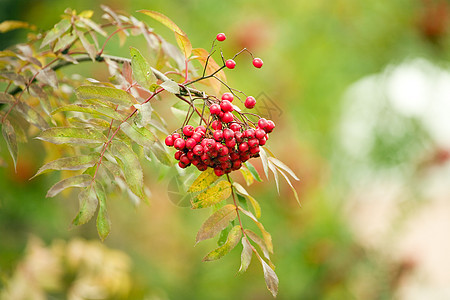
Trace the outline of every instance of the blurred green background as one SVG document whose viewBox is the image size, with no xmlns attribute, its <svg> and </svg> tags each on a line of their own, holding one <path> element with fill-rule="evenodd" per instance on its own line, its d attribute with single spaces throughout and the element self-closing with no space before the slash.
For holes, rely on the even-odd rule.
<svg viewBox="0 0 450 300">
<path fill-rule="evenodd" d="M 448 258 L 436 249 L 449 249 L 447 213 L 449 196 L 450 106 L 450 3 L 444 0 L 231 1 L 148 1 L 138 0 L 88 1 L 0 0 L 0 21 L 13 19 L 26 21 L 47 31 L 58 21 L 66 6 L 80 11 L 92 8 L 98 21 L 101 15 L 100 3 L 129 13 L 147 22 L 172 42 L 170 31 L 135 11 L 141 9 L 159 10 L 176 22 L 188 35 L 194 47 L 209 48 L 212 40 L 218 32 L 225 32 L 228 38 L 223 47 L 225 56 L 231 56 L 245 46 L 265 62 L 261 71 L 253 68 L 249 57 L 239 56 L 235 70 L 226 72 L 230 85 L 258 97 L 261 104 L 260 113 L 274 119 L 277 127 L 269 142 L 271 150 L 296 172 L 301 181 L 295 183 L 302 203 L 299 209 L 288 185 L 283 183 L 278 196 L 273 179 L 255 184 L 247 189 L 263 206 L 262 222 L 273 237 L 275 252 L 273 258 L 280 281 L 278 299 L 448 299 Z M 167 183 L 158 181 L 158 169 L 148 169 L 146 179 L 153 195 L 151 204 L 135 207 L 125 199 L 112 198 L 109 204 L 113 231 L 103 245 L 98 244 L 94 222 L 78 228 L 68 228 L 78 206 L 75 193 L 46 200 L 46 189 L 56 181 L 57 175 L 46 175 L 28 182 L 45 157 L 41 143 L 31 141 L 20 146 L 18 172 L 14 173 L 10 161 L 2 161 L 0 172 L 0 290 L 21 269 L 26 274 L 34 266 L 42 278 L 52 278 L 51 263 L 56 256 L 67 269 L 64 282 L 46 282 L 48 294 L 42 299 L 65 299 L 61 290 L 76 291 L 75 286 L 64 286 L 76 270 L 95 281 L 78 286 L 81 292 L 95 284 L 114 291 L 121 285 L 112 278 L 121 278 L 124 292 L 111 298 L 148 299 L 271 299 L 265 287 L 261 267 L 254 261 L 245 275 L 236 276 L 240 260 L 238 249 L 218 262 L 202 263 L 201 258 L 214 246 L 215 240 L 194 246 L 196 232 L 208 215 L 207 211 L 195 211 L 173 205 L 167 195 Z M 0 36 L 1 49 L 25 40 L 26 31 L 14 31 Z M 112 261 L 110 268 L 121 274 L 117 276 L 100 276 L 103 265 L 91 257 Z M 109 54 L 126 56 L 130 45 L 120 48 L 117 39 L 106 49 Z M 78 255 L 88 257 L 83 268 L 71 261 Z M 82 299 L 104 299 L 108 293 L 88 294 Z M 144 41 L 133 40 L 133 47 L 144 48 Z M 108 249 L 121 250 L 116 258 Z M 1 152 L 7 152 L 3 139 L 0 145 Z M 36 291 L 33 297 L 22 299 L 40 299 Z M 431 226 L 432 222 L 440 222 L 438 228 Z M 422 234 L 416 234 L 417 228 L 422 228 Z"/>
</svg>

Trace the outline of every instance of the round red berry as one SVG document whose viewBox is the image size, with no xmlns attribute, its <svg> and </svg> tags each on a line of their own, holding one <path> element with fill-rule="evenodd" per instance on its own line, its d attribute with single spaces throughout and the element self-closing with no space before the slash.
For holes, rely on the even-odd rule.
<svg viewBox="0 0 450 300">
<path fill-rule="evenodd" d="M 193 149 L 197 144 L 196 140 L 195 139 L 191 137 L 192 138 L 188 138 L 185 143 L 185 147 L 188 149 Z"/>
<path fill-rule="evenodd" d="M 194 132 L 192 136 L 191 136 L 197 143 L 201 142 L 203 134 L 202 136 L 202 134 L 198 132 Z"/>
<path fill-rule="evenodd" d="M 226 100 L 222 100 L 220 104 L 220 108 L 225 112 L 229 112 L 233 111 L 233 107 L 230 101 Z"/>
<path fill-rule="evenodd" d="M 229 126 L 229 128 L 235 132 L 236 132 L 240 131 L 241 127 L 242 126 L 237 123 L 231 123 Z"/>
<path fill-rule="evenodd" d="M 182 136 L 178 133 L 173 133 L 172 136 L 173 141 L 174 141 Z"/>
<path fill-rule="evenodd" d="M 207 165 L 202 163 L 199 163 L 197 166 L 197 167 L 199 171 L 203 171 L 207 170 Z"/>
<path fill-rule="evenodd" d="M 239 141 L 239 143 L 242 142 L 243 138 L 245 137 L 244 133 L 243 133 L 239 131 L 237 132 L 235 132 L 235 137 L 238 143 Z"/>
<path fill-rule="evenodd" d="M 227 92 L 223 94 L 221 98 L 223 100 L 227 100 L 231 102 L 233 101 L 234 97 L 232 93 L 228 92 Z"/>
<path fill-rule="evenodd" d="M 259 140 L 255 138 L 250 139 L 248 140 L 248 144 L 250 148 L 253 148 L 259 145 Z"/>
<path fill-rule="evenodd" d="M 275 123 L 271 120 L 269 120 L 268 119 L 267 124 L 265 128 L 265 130 L 267 133 L 271 133 L 275 127 Z"/>
<path fill-rule="evenodd" d="M 166 146 L 173 146 L 174 140 L 173 142 L 173 137 L 170 135 L 166 137 L 165 142 Z"/>
<path fill-rule="evenodd" d="M 203 134 L 206 133 L 206 129 L 205 126 L 201 125 L 199 127 L 198 125 L 195 129 L 195 132 L 199 132 L 199 133 L 203 132 Z"/>
<path fill-rule="evenodd" d="M 210 109 L 210 113 L 214 115 L 219 115 L 221 111 L 221 106 L 218 104 L 212 104 L 209 109 Z"/>
<path fill-rule="evenodd" d="M 235 61 L 231 59 L 228 59 L 225 63 L 226 67 L 229 69 L 234 69 L 236 65 Z"/>
<path fill-rule="evenodd" d="M 260 150 L 259 146 L 255 146 L 257 147 L 250 148 L 250 153 L 254 155 L 255 154 L 259 153 L 260 151 Z"/>
<path fill-rule="evenodd" d="M 174 142 L 174 146 L 177 150 L 181 150 L 185 148 L 185 140 L 181 138 L 177 138 Z"/>
<path fill-rule="evenodd" d="M 223 33 L 219 33 L 218 35 L 217 33 L 216 39 L 221 42 L 225 40 L 226 39 L 226 35 Z"/>
<path fill-rule="evenodd" d="M 215 140 L 219 142 L 220 141 L 223 139 L 223 131 L 221 130 L 216 130 L 215 132 L 214 130 L 213 136 Z"/>
<path fill-rule="evenodd" d="M 234 138 L 234 131 L 228 128 L 223 130 L 223 138 L 226 140 L 230 140 Z"/>
<path fill-rule="evenodd" d="M 195 147 L 194 145 L 193 152 L 194 154 L 200 156 L 203 154 L 203 147 L 200 145 L 196 145 Z"/>
<path fill-rule="evenodd" d="M 263 61 L 259 58 L 254 58 L 253 61 L 253 65 L 257 68 L 261 68 L 263 65 Z"/>
<path fill-rule="evenodd" d="M 231 148 L 235 147 L 236 143 L 236 141 L 233 137 L 232 139 L 228 140 L 227 139 L 225 143 L 227 147 Z"/>
<path fill-rule="evenodd" d="M 245 101 L 244 104 L 246 108 L 251 109 L 255 107 L 256 103 L 256 99 L 252 96 L 248 96 Z"/>
<path fill-rule="evenodd" d="M 233 121 L 234 119 L 233 114 L 230 112 L 225 112 L 222 117 L 221 120 L 226 123 L 229 123 Z"/>
<path fill-rule="evenodd" d="M 267 124 L 268 124 L 266 119 L 264 118 L 262 118 L 258 120 L 258 126 L 263 129 L 266 130 L 266 128 Z"/>
<path fill-rule="evenodd" d="M 247 129 L 249 130 L 245 130 L 244 135 L 245 133 L 245 137 L 250 138 L 248 139 L 254 138 L 255 134 L 255 130 L 253 129 Z"/>
<path fill-rule="evenodd" d="M 180 168 L 185 168 L 189 165 L 183 163 L 180 161 L 179 160 L 178 164 Z"/>
<path fill-rule="evenodd" d="M 183 153 L 182 151 L 177 151 L 176 153 L 175 151 L 174 158 L 177 160 L 179 160 L 181 156 Z"/>
<path fill-rule="evenodd" d="M 259 145 L 263 146 L 264 145 L 265 145 L 267 140 L 266 139 L 264 136 L 263 138 L 259 139 Z"/>
<path fill-rule="evenodd" d="M 222 123 L 220 121 L 216 120 L 212 122 L 211 127 L 215 130 L 221 130 L 222 128 Z"/>
<path fill-rule="evenodd" d="M 262 129 L 258 128 L 255 132 L 255 137 L 258 139 L 262 139 L 266 134 L 266 132 Z"/>
<path fill-rule="evenodd" d="M 218 167 L 216 167 L 215 169 L 214 167 L 214 172 L 216 176 L 220 176 L 224 175 L 224 173 L 223 169 L 222 169 Z"/>
<path fill-rule="evenodd" d="M 238 148 L 239 148 L 240 153 L 241 152 L 245 152 L 249 149 L 249 145 L 245 142 L 243 143 L 241 143 Z"/>
<path fill-rule="evenodd" d="M 192 135 L 194 132 L 194 127 L 191 125 L 188 125 L 184 126 L 183 130 L 183 134 L 186 136 L 192 136 Z"/>
<path fill-rule="evenodd" d="M 186 155 L 191 162 L 194 158 L 194 154 L 192 150 L 189 150 L 186 154 Z"/>
</svg>

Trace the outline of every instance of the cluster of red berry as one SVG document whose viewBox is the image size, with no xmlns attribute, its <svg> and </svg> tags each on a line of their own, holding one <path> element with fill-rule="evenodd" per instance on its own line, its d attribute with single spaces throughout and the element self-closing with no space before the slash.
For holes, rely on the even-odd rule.
<svg viewBox="0 0 450 300">
<path fill-rule="evenodd" d="M 175 154 L 175 158 L 179 161 L 178 165 L 182 168 L 185 168 L 192 164 L 196 166 L 200 171 L 204 171 L 209 167 L 213 168 L 216 175 L 219 176 L 241 168 L 242 164 L 252 157 L 258 157 L 260 150 L 259 146 L 265 144 L 268 138 L 268 133 L 272 132 L 275 126 L 273 121 L 262 118 L 259 119 L 257 128 L 252 128 L 248 125 L 237 121 L 232 112 L 234 108 L 231 102 L 234 96 L 230 93 L 226 93 L 222 95 L 222 100 L 210 105 L 209 109 L 212 117 L 210 123 L 206 126 L 198 126 L 195 128 L 191 125 L 187 125 L 182 128 L 182 133 L 174 133 L 166 137 L 165 142 L 166 146 L 173 146 L 178 150 Z"/>
<path fill-rule="evenodd" d="M 196 166 L 201 171 L 205 171 L 208 167 L 213 168 L 216 175 L 219 176 L 241 168 L 242 164 L 252 157 L 258 157 L 260 150 L 259 146 L 265 145 L 268 138 L 268 134 L 272 132 L 275 126 L 273 121 L 260 118 L 256 124 L 251 125 L 243 118 L 243 122 L 239 121 L 233 113 L 236 107 L 232 103 L 234 98 L 233 94 L 228 92 L 223 94 L 220 100 L 214 97 L 214 99 L 209 98 L 205 105 L 209 105 L 210 116 L 206 127 L 201 125 L 195 128 L 191 125 L 186 125 L 182 128 L 180 133 L 176 132 L 166 137 L 165 144 L 178 150 L 175 154 L 175 159 L 179 160 L 178 164 L 182 169 L 192 165 Z M 249 109 L 254 108 L 256 101 L 254 97 L 248 96 L 244 103 L 245 107 Z M 260 58 L 253 58 L 253 65 L 258 68 L 261 68 L 263 63 Z M 231 58 L 225 62 L 225 66 L 232 70 L 235 66 L 235 63 Z M 220 33 L 215 37 L 219 41 L 224 41 L 226 38 L 225 34 Z M 239 111 L 236 113 L 243 115 Z"/>
</svg>

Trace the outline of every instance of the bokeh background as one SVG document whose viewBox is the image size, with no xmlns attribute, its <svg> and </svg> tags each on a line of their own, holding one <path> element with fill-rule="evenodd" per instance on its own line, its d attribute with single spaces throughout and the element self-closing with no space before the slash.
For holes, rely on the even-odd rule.
<svg viewBox="0 0 450 300">
<path fill-rule="evenodd" d="M 230 85 L 257 96 L 260 113 L 275 120 L 277 127 L 269 143 L 272 150 L 297 173 L 302 181 L 294 183 L 303 206 L 299 208 L 287 184 L 282 185 L 278 196 L 273 179 L 247 188 L 260 201 L 263 210 L 262 221 L 273 237 L 275 252 L 273 258 L 280 281 L 279 299 L 450 299 L 450 67 L 450 3 L 445 0 L 428 0 L 230 1 L 160 1 L 32 0 L 0 0 L 0 21 L 11 19 L 27 21 L 44 30 L 51 29 L 67 6 L 78 11 L 92 9 L 100 19 L 100 3 L 128 12 L 146 21 L 164 36 L 173 36 L 166 28 L 134 12 L 139 9 L 157 10 L 169 16 L 187 33 L 194 47 L 208 48 L 217 32 L 225 32 L 228 38 L 222 49 L 228 57 L 245 46 L 265 61 L 262 70 L 253 69 L 249 56 L 238 57 L 236 69 L 227 73 Z M 153 194 L 150 205 L 133 206 L 127 199 L 111 198 L 109 206 L 113 226 L 111 234 L 103 244 L 97 238 L 94 221 L 79 228 L 69 228 L 77 207 L 76 193 L 46 200 L 46 190 L 59 176 L 48 175 L 29 181 L 46 156 L 42 144 L 32 141 L 20 146 L 18 172 L 14 173 L 11 161 L 1 161 L 0 178 L 0 289 L 15 289 L 19 299 L 272 299 L 265 287 L 261 267 L 254 261 L 244 275 L 236 276 L 240 261 L 238 249 L 218 262 L 202 263 L 201 259 L 214 245 L 214 240 L 194 247 L 196 232 L 209 213 L 175 206 L 167 194 L 167 182 L 158 180 L 161 169 L 148 168 L 146 182 Z M 1 49 L 25 40 L 26 32 L 18 30 L 0 36 Z M 129 44 L 121 48 L 115 39 L 108 47 L 108 54 L 127 55 Z M 133 40 L 133 47 L 144 47 L 144 41 Z M 0 140 L 0 151 L 5 154 L 6 145 Z M 107 70 L 85 70 L 98 75 Z"/>
</svg>

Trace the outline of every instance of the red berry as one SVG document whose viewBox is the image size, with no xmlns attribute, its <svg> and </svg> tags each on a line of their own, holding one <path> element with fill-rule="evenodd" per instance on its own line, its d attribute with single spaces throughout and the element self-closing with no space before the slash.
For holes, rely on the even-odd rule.
<svg viewBox="0 0 450 300">
<path fill-rule="evenodd" d="M 216 39 L 221 42 L 225 40 L 226 39 L 226 35 L 223 33 L 219 33 L 218 35 L 217 33 Z"/>
<path fill-rule="evenodd" d="M 185 148 L 185 140 L 181 138 L 177 138 L 174 142 L 174 146 L 177 150 L 181 150 Z"/>
<path fill-rule="evenodd" d="M 245 142 L 243 143 L 241 143 L 238 148 L 239 148 L 240 153 L 241 152 L 245 152 L 249 149 L 249 145 Z"/>
<path fill-rule="evenodd" d="M 174 141 L 182 136 L 178 133 L 173 133 L 172 136 L 173 141 Z"/>
<path fill-rule="evenodd" d="M 259 140 L 255 138 L 251 138 L 253 139 L 249 139 L 248 144 L 250 148 L 253 148 L 259 145 Z"/>
<path fill-rule="evenodd" d="M 217 130 L 215 131 L 214 131 L 213 135 L 215 140 L 219 142 L 220 141 L 223 139 L 223 131 L 221 130 Z"/>
<path fill-rule="evenodd" d="M 248 129 L 247 131 L 246 129 L 244 133 L 246 137 L 250 139 L 255 137 L 255 130 L 253 129 Z"/>
<path fill-rule="evenodd" d="M 214 115 L 219 115 L 221 111 L 221 106 L 218 104 L 212 104 L 209 109 L 210 109 L 210 113 Z"/>
<path fill-rule="evenodd" d="M 245 101 L 244 104 L 246 108 L 250 109 L 254 108 L 256 103 L 256 99 L 254 97 L 250 96 L 248 96 Z"/>
<path fill-rule="evenodd" d="M 237 123 L 231 123 L 229 126 L 229 128 L 235 132 L 239 132 L 241 128 L 241 127 L 242 126 Z"/>
<path fill-rule="evenodd" d="M 243 163 L 239 160 L 237 160 L 233 162 L 232 166 L 232 170 L 237 170 L 241 168 L 242 164 Z"/>
<path fill-rule="evenodd" d="M 195 158 L 191 160 L 191 163 L 196 166 L 201 162 L 200 159 L 196 158 Z"/>
<path fill-rule="evenodd" d="M 273 121 L 272 120 L 268 120 L 267 123 L 266 128 L 265 126 L 265 130 L 267 133 L 271 133 L 275 127 L 275 125 Z"/>
<path fill-rule="evenodd" d="M 233 137 L 231 140 L 226 140 L 225 144 L 226 144 L 227 147 L 231 148 L 235 147 L 236 143 L 236 141 Z"/>
<path fill-rule="evenodd" d="M 240 155 L 236 152 L 231 152 L 229 156 L 230 156 L 231 160 L 232 160 L 234 161 L 239 159 L 240 157 Z"/>
<path fill-rule="evenodd" d="M 199 163 L 197 166 L 197 167 L 199 171 L 203 171 L 207 170 L 207 165 L 202 163 Z"/>
<path fill-rule="evenodd" d="M 264 136 L 263 138 L 259 139 L 259 145 L 263 146 L 264 145 L 265 145 L 267 140 L 266 139 Z"/>
<path fill-rule="evenodd" d="M 212 122 L 211 127 L 215 130 L 221 130 L 222 128 L 222 123 L 220 121 L 216 120 Z"/>
<path fill-rule="evenodd" d="M 230 101 L 226 100 L 222 100 L 220 104 L 220 108 L 221 108 L 223 112 L 229 112 L 233 111 L 233 107 Z"/>
<path fill-rule="evenodd" d="M 228 92 L 227 92 L 223 94 L 221 98 L 223 100 L 227 100 L 231 102 L 233 101 L 234 97 L 232 93 Z"/>
<path fill-rule="evenodd" d="M 249 158 L 250 160 L 250 153 L 248 152 L 245 153 L 240 156 L 241 161 L 244 162 L 248 160 Z M 253 149 L 255 149 L 254 147 Z"/>
<path fill-rule="evenodd" d="M 204 135 L 206 133 L 206 129 L 205 126 L 201 125 L 199 127 L 198 125 L 195 129 L 195 132 L 201 133 L 202 131 Z"/>
<path fill-rule="evenodd" d="M 205 147 L 208 149 L 212 149 L 215 145 L 216 142 L 212 139 L 205 139 L 205 144 L 204 148 Z"/>
<path fill-rule="evenodd" d="M 257 139 L 261 139 L 265 136 L 266 132 L 262 129 L 258 128 L 255 132 L 255 136 Z"/>
<path fill-rule="evenodd" d="M 197 143 L 201 142 L 202 138 L 202 134 L 198 132 L 194 132 L 192 136 L 192 137 Z"/>
<path fill-rule="evenodd" d="M 260 151 L 260 150 L 259 146 L 251 148 L 250 149 L 250 153 L 254 155 L 259 153 Z"/>
<path fill-rule="evenodd" d="M 234 138 L 234 131 L 228 128 L 223 130 L 223 138 L 226 140 L 230 140 Z"/>
<path fill-rule="evenodd" d="M 186 164 L 186 165 L 190 163 L 190 159 L 188 158 L 186 154 L 182 154 L 184 155 L 181 155 L 180 160 L 181 163 Z"/>
<path fill-rule="evenodd" d="M 183 134 L 186 136 L 192 136 L 192 135 L 194 132 L 194 127 L 191 125 L 188 125 L 184 126 L 183 130 Z"/>
<path fill-rule="evenodd" d="M 231 59 L 228 59 L 225 63 L 226 67 L 229 69 L 234 69 L 236 65 L 235 61 Z"/>
<path fill-rule="evenodd" d="M 222 156 L 228 155 L 229 151 L 228 148 L 221 144 L 220 145 L 218 148 L 216 144 L 216 148 L 217 150 L 219 155 Z"/>
<path fill-rule="evenodd" d="M 259 58 L 254 58 L 253 61 L 253 65 L 257 68 L 261 68 L 263 65 L 263 61 Z"/>
<path fill-rule="evenodd" d="M 185 147 L 188 149 L 193 149 L 196 145 L 197 143 L 195 139 L 193 138 L 188 138 L 185 143 Z"/>
<path fill-rule="evenodd" d="M 263 129 L 265 130 L 267 125 L 267 120 L 264 118 L 262 118 L 258 120 L 258 126 Z"/>
<path fill-rule="evenodd" d="M 189 150 L 186 154 L 186 155 L 191 162 L 194 158 L 194 154 L 192 150 Z"/>
<path fill-rule="evenodd" d="M 222 169 L 218 167 L 216 167 L 215 169 L 214 167 L 214 172 L 216 176 L 220 176 L 224 175 L 224 173 L 223 169 Z"/>
<path fill-rule="evenodd" d="M 185 168 L 189 165 L 183 163 L 180 161 L 179 160 L 178 164 L 180 168 Z"/>
<path fill-rule="evenodd" d="M 230 159 L 229 155 L 224 155 L 226 156 L 222 156 L 218 158 L 218 161 L 221 162 L 225 162 L 230 160 Z M 225 149 L 229 149 L 227 148 L 225 147 Z"/>
<path fill-rule="evenodd" d="M 193 153 L 196 155 L 201 156 L 203 153 L 203 147 L 200 145 L 196 145 L 193 149 Z"/>
<path fill-rule="evenodd" d="M 174 158 L 177 160 L 179 160 L 181 156 L 183 153 L 182 151 L 177 151 L 176 153 L 175 151 Z"/>
<path fill-rule="evenodd" d="M 166 146 L 173 146 L 174 141 L 173 140 L 172 136 L 170 135 L 166 137 L 165 142 Z"/>
<path fill-rule="evenodd" d="M 237 132 L 235 132 L 235 137 L 238 143 L 239 141 L 239 143 L 242 142 L 242 141 L 245 136 L 243 135 L 245 134 L 239 131 Z"/>
<path fill-rule="evenodd" d="M 223 117 L 221 119 L 223 122 L 228 123 L 232 122 L 234 119 L 233 114 L 230 112 L 225 112 L 223 115 Z"/>
</svg>

